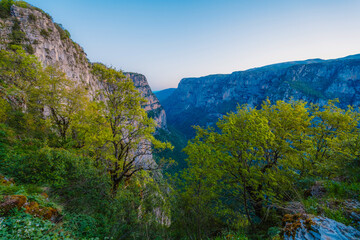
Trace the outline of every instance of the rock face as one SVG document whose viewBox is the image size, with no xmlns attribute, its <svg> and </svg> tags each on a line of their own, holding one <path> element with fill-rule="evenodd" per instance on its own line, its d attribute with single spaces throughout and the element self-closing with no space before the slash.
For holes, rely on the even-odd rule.
<svg viewBox="0 0 360 240">
<path fill-rule="evenodd" d="M 68 77 L 78 83 L 86 84 L 90 95 L 94 95 L 95 92 L 101 88 L 98 81 L 91 72 L 92 65 L 87 58 L 86 54 L 81 46 L 71 40 L 66 31 L 58 24 L 54 23 L 50 16 L 39 10 L 31 7 L 27 8 L 23 8 L 12 5 L 11 12 L 12 17 L 5 20 L 0 18 L 0 49 L 5 49 L 13 40 L 14 26 L 18 25 L 20 29 L 16 31 L 24 32 L 21 43 L 28 51 L 38 57 L 44 66 L 51 65 L 58 65 L 60 69 L 64 71 Z M 144 75 L 130 73 L 126 75 L 133 79 L 134 84 L 148 101 L 145 108 L 149 113 L 157 122 L 160 127 L 166 127 L 166 119 L 165 112 L 156 97 L 152 92 Z"/>
<path fill-rule="evenodd" d="M 313 223 L 310 231 L 305 227 L 303 223 L 297 230 L 295 236 L 289 236 L 285 234 L 284 237 L 285 240 L 328 240 L 332 239 L 347 240 L 355 240 L 360 239 L 360 232 L 354 228 L 335 221 L 331 219 L 323 217 L 315 217 L 311 219 Z"/>
<path fill-rule="evenodd" d="M 154 119 L 158 124 L 161 128 L 166 128 L 166 115 L 164 110 L 155 94 L 152 92 L 150 87 L 145 76 L 141 74 L 135 73 L 125 73 L 125 75 L 129 77 L 133 80 L 134 84 L 137 88 L 142 94 L 142 96 L 148 100 L 147 104 L 144 109 L 148 112 L 149 116 L 154 118 Z"/>
<path fill-rule="evenodd" d="M 177 88 L 168 88 L 170 89 L 165 89 L 160 91 L 154 92 L 155 94 L 159 100 L 161 102 L 165 101 L 176 89 Z"/>
<path fill-rule="evenodd" d="M 311 60 L 278 64 L 222 75 L 213 75 L 197 78 L 188 78 L 182 79 L 174 93 L 162 103 L 167 114 L 168 122 L 184 132 L 189 136 L 193 135 L 190 125 L 200 125 L 204 126 L 215 123 L 218 118 L 230 111 L 236 110 L 237 104 L 248 104 L 251 106 L 259 106 L 262 102 L 268 98 L 273 102 L 277 100 L 288 100 L 292 98 L 296 100 L 302 100 L 313 103 L 325 104 L 329 99 L 339 98 L 341 107 L 345 107 L 349 105 L 360 106 L 360 55 L 354 55 L 342 59 L 328 60 L 315 59 Z"/>
</svg>

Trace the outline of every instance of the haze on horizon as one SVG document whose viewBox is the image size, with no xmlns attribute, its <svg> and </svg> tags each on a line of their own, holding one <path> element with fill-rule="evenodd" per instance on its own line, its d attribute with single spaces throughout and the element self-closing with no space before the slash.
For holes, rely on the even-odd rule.
<svg viewBox="0 0 360 240">
<path fill-rule="evenodd" d="M 246 0 L 126 0 L 104 0 L 100 1 L 90 0 L 28 0 L 29 3 L 42 9 L 52 15 L 55 22 L 61 23 L 71 34 L 73 40 L 81 45 L 92 62 L 101 62 L 129 72 L 144 73 L 154 91 L 177 86 L 181 78 L 202 76 L 218 73 L 227 73 L 281 62 L 314 58 L 332 59 L 360 53 L 360 14 L 360 1 L 354 0 Z"/>
</svg>

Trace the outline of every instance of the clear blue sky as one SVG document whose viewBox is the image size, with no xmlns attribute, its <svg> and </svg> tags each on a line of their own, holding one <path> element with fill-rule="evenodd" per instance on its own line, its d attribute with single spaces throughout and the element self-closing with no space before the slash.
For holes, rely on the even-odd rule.
<svg viewBox="0 0 360 240">
<path fill-rule="evenodd" d="M 27 0 L 31 4 L 39 7 L 52 15 L 55 21 L 60 23 L 71 32 L 73 40 L 83 46 L 91 61 L 104 63 L 126 71 L 138 72 L 146 75 L 153 90 L 176 87 L 181 78 L 201 76 L 217 73 L 227 73 L 284 61 L 318 58 L 330 59 L 360 53 L 360 0 L 354 0 Z"/>
</svg>

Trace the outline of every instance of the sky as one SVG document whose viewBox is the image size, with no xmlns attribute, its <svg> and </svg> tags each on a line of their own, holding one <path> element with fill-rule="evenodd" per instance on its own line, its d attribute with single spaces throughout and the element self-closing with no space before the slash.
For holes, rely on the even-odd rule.
<svg viewBox="0 0 360 240">
<path fill-rule="evenodd" d="M 183 77 L 197 77 L 219 73 L 228 73 L 280 62 L 315 58 L 332 59 L 360 53 L 360 0 L 28 0 L 27 2 L 42 9 L 53 17 L 55 22 L 61 23 L 71 34 L 73 40 L 82 46 L 91 62 L 101 62 L 127 72 L 137 72 L 145 75 L 153 91 L 176 87 Z"/>
</svg>

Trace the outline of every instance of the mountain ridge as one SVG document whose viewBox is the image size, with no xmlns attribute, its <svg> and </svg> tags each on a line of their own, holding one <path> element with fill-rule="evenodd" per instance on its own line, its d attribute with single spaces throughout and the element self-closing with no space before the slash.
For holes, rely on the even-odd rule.
<svg viewBox="0 0 360 240">
<path fill-rule="evenodd" d="M 189 136 L 193 136 L 194 131 L 190 129 L 192 125 L 197 125 L 206 126 L 213 125 L 222 115 L 235 110 L 237 105 L 247 104 L 254 107 L 261 105 L 262 102 L 268 98 L 272 101 L 283 100 L 288 101 L 291 97 L 295 100 L 302 100 L 314 103 L 325 104 L 328 100 L 336 98 L 340 99 L 340 106 L 345 107 L 349 105 L 360 106 L 360 100 L 358 96 L 360 92 L 360 55 L 358 54 L 336 59 L 323 60 L 321 59 L 312 59 L 301 61 L 296 61 L 274 64 L 242 71 L 236 71 L 230 74 L 216 74 L 195 78 L 185 78 L 181 80 L 177 89 L 162 103 L 167 114 L 169 123 L 182 130 Z"/>
</svg>

